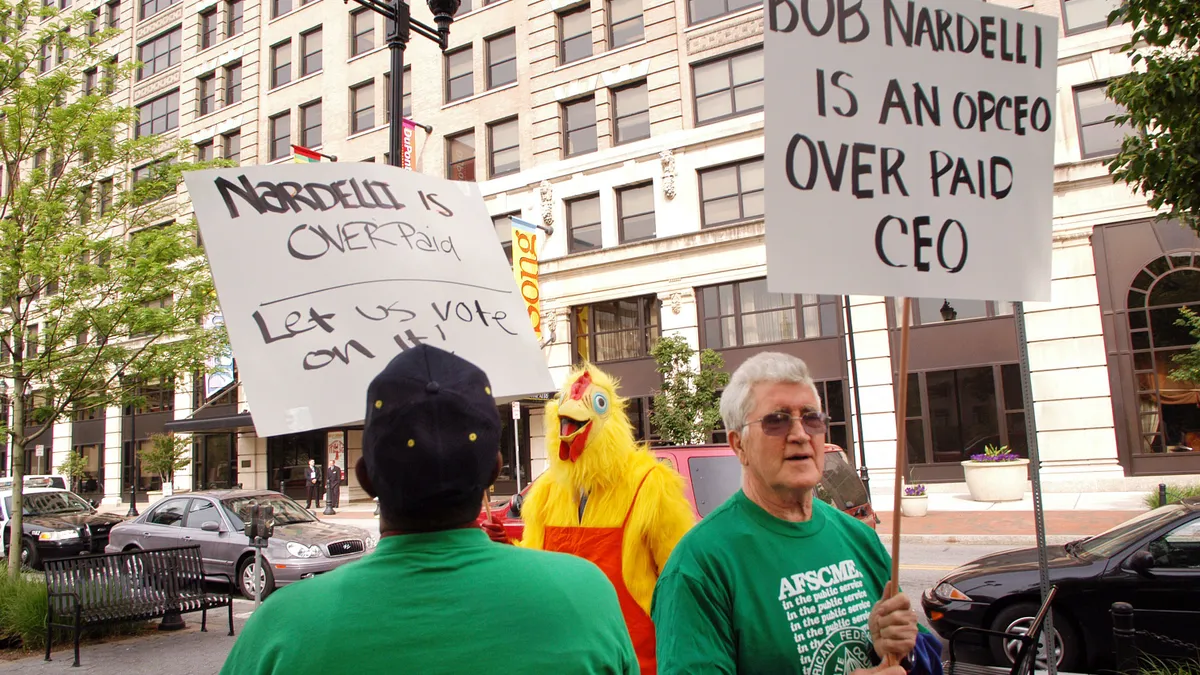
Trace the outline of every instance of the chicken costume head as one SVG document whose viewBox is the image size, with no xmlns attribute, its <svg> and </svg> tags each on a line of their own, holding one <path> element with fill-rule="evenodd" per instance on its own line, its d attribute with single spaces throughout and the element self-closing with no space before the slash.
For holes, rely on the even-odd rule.
<svg viewBox="0 0 1200 675">
<path fill-rule="evenodd" d="M 617 383 L 612 377 L 590 365 L 584 365 L 570 374 L 557 399 L 546 406 L 546 424 L 551 471 L 555 478 L 584 489 L 610 484 L 626 465 L 631 454 L 645 448 L 634 441 L 633 427 L 625 411 L 626 401 L 617 394 Z"/>
</svg>

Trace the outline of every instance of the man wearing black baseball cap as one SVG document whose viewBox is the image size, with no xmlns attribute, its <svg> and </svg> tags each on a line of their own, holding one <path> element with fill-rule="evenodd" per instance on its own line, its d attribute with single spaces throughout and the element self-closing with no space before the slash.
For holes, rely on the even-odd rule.
<svg viewBox="0 0 1200 675">
<path fill-rule="evenodd" d="M 638 665 L 613 586 L 598 568 L 582 558 L 494 544 L 475 524 L 484 494 L 499 473 L 501 420 L 486 375 L 469 361 L 424 344 L 397 355 L 368 387 L 362 457 L 354 469 L 365 492 L 379 500 L 381 539 L 376 550 L 362 560 L 275 592 L 251 617 L 227 659 L 222 674 L 420 673 L 424 674 L 497 673 L 638 673 Z"/>
</svg>

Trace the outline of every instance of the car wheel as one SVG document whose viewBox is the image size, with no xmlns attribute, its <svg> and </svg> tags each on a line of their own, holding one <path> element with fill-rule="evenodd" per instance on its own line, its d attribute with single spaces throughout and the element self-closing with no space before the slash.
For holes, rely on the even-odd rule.
<svg viewBox="0 0 1200 675">
<path fill-rule="evenodd" d="M 245 559 L 238 568 L 237 581 L 239 590 L 246 599 L 254 599 L 256 584 L 262 583 L 261 598 L 265 599 L 274 589 L 274 581 L 272 569 L 264 557 L 262 573 L 257 572 L 254 557 L 250 556 Z"/>
<path fill-rule="evenodd" d="M 1055 615 L 1054 628 L 1055 632 L 1054 651 L 1057 656 L 1058 668 L 1065 671 L 1076 670 L 1082 659 L 1081 647 L 1075 630 L 1067 617 L 1060 612 Z M 1031 603 L 1018 603 L 1004 608 L 992 621 L 991 630 L 1015 634 L 1026 634 L 1040 607 Z M 1007 667 L 1013 665 L 1022 643 L 1018 640 L 991 639 L 990 648 L 994 662 Z M 1045 669 L 1046 664 L 1041 655 L 1041 643 L 1038 647 L 1037 668 Z M 1042 640 L 1046 637 L 1043 631 Z"/>
<path fill-rule="evenodd" d="M 32 540 L 23 537 L 20 552 L 21 566 L 25 569 L 40 569 L 41 561 L 35 545 Z"/>
</svg>

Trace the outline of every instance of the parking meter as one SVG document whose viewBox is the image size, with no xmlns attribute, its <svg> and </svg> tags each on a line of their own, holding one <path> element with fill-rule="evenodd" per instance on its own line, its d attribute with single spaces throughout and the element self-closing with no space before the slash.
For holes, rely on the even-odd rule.
<svg viewBox="0 0 1200 675">
<path fill-rule="evenodd" d="M 262 583 L 265 578 L 263 568 L 262 549 L 266 547 L 274 529 L 274 508 L 270 505 L 260 505 L 253 501 L 249 506 L 249 513 L 244 525 L 244 532 L 250 541 L 250 545 L 255 548 L 255 570 L 259 579 L 255 582 L 255 603 L 257 608 L 261 602 Z"/>
</svg>

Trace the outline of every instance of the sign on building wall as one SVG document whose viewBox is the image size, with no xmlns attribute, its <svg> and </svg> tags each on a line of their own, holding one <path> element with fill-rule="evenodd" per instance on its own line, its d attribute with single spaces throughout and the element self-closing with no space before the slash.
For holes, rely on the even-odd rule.
<svg viewBox="0 0 1200 675">
<path fill-rule="evenodd" d="M 206 360 L 204 392 L 206 401 L 215 395 L 234 383 L 234 367 L 232 352 L 228 349 L 224 349 Z M 218 313 L 205 318 L 205 329 L 209 330 L 215 327 L 225 325 L 222 315 Z"/>
<path fill-rule="evenodd" d="M 789 0 L 766 0 L 766 247 L 769 289 L 776 292 L 1048 301 L 1050 297 L 1057 46 L 1057 18 L 968 0 L 874 0 L 870 2 Z"/>
<path fill-rule="evenodd" d="M 456 353 L 485 369 L 498 399 L 554 390 L 553 383 L 530 326 L 525 307 L 477 186 L 369 163 L 322 163 L 240 167 L 187 173 L 185 179 L 196 212 L 234 354 L 259 436 L 267 436 L 356 423 L 364 418 L 366 388 L 372 378 L 399 352 L 425 342 Z"/>
</svg>

